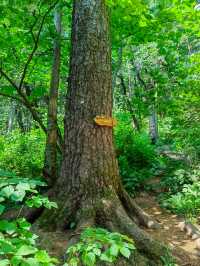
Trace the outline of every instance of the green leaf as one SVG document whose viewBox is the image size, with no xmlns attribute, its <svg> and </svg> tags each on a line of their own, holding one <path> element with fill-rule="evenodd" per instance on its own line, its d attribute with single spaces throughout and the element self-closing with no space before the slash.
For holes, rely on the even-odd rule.
<svg viewBox="0 0 200 266">
<path fill-rule="evenodd" d="M 117 256 L 118 256 L 119 251 L 120 247 L 118 245 L 114 244 L 110 247 L 110 253 L 111 255 L 116 257 Z"/>
<path fill-rule="evenodd" d="M 28 258 L 24 260 L 26 264 L 26 265 L 35 266 L 40 266 L 41 265 L 36 258 Z"/>
<path fill-rule="evenodd" d="M 21 262 L 23 258 L 22 256 L 13 256 L 11 260 L 11 265 L 16 266 L 20 265 Z"/>
<path fill-rule="evenodd" d="M 22 245 L 18 250 L 15 255 L 18 256 L 26 256 L 31 254 L 35 254 L 37 252 L 37 248 L 33 247 L 34 246 Z"/>
<path fill-rule="evenodd" d="M 5 206 L 1 204 L 0 205 L 0 215 L 4 212 L 5 208 Z"/>
<path fill-rule="evenodd" d="M 26 194 L 27 193 L 23 190 L 19 190 L 15 191 L 11 196 L 11 199 L 16 202 L 20 202 L 23 201 L 24 198 Z"/>
<path fill-rule="evenodd" d="M 16 190 L 22 191 L 20 190 L 24 191 L 27 191 L 31 189 L 29 188 L 31 188 L 29 183 L 21 183 L 16 186 Z"/>
<path fill-rule="evenodd" d="M 12 233 L 16 232 L 17 228 L 15 223 L 14 222 L 10 222 L 6 220 L 1 220 L 0 223 L 0 231 L 4 231 L 9 234 L 14 234 Z"/>
<path fill-rule="evenodd" d="M 101 254 L 101 249 L 97 248 L 95 248 L 94 247 L 93 252 L 96 256 L 100 256 Z"/>
<path fill-rule="evenodd" d="M 14 190 L 13 186 L 10 185 L 5 187 L 1 190 L 1 195 L 4 197 L 8 198 L 13 194 Z"/>
<path fill-rule="evenodd" d="M 4 197 L 0 197 L 0 202 L 4 202 L 5 200 L 5 198 Z"/>
<path fill-rule="evenodd" d="M 12 178 L 17 176 L 16 175 L 16 174 L 12 172 L 3 170 L 4 169 L 0 169 L 0 177 Z M 6 180 L 0 179 L 0 184 Z"/>
<path fill-rule="evenodd" d="M 35 254 L 35 258 L 40 262 L 43 263 L 47 263 L 51 262 L 51 259 L 48 254 L 45 250 L 40 250 Z"/>
<path fill-rule="evenodd" d="M 25 230 L 29 230 L 31 226 L 32 225 L 28 222 L 27 222 L 25 218 L 21 218 L 17 220 L 17 222 L 20 228 Z"/>
<path fill-rule="evenodd" d="M 15 248 L 12 244 L 7 241 L 0 241 L 0 254 L 13 254 L 15 252 Z"/>
<path fill-rule="evenodd" d="M 71 258 L 69 262 L 69 266 L 77 266 L 79 262 L 79 259 L 75 257 Z"/>
<path fill-rule="evenodd" d="M 110 263 L 114 261 L 114 258 L 105 253 L 103 253 L 102 255 L 101 253 L 100 260 L 107 262 L 111 262 Z"/>
<path fill-rule="evenodd" d="M 2 259 L 4 260 L 0 260 L 0 266 L 5 266 L 10 265 L 10 263 L 8 259 Z"/>
<path fill-rule="evenodd" d="M 1 23 L 6 25 L 4 26 L 10 26 L 10 20 L 8 18 L 4 18 L 2 22 Z"/>
<path fill-rule="evenodd" d="M 136 248 L 133 244 L 129 243 L 125 243 L 125 245 L 128 249 L 135 250 Z"/>
<path fill-rule="evenodd" d="M 134 243 L 133 239 L 132 239 L 125 235 L 122 235 L 122 238 L 127 241 L 131 243 Z"/>
<path fill-rule="evenodd" d="M 130 250 L 128 248 L 124 247 L 122 247 L 121 249 L 120 247 L 120 252 L 124 257 L 129 258 L 131 254 Z"/>
<path fill-rule="evenodd" d="M 49 209 L 54 208 L 58 208 L 58 206 L 56 202 L 50 202 L 49 200 L 43 204 L 45 205 L 44 206 Z"/>
<path fill-rule="evenodd" d="M 88 266 L 93 266 L 95 264 L 96 260 L 96 255 L 92 252 L 87 252 L 89 253 L 85 253 L 82 257 L 84 264 Z"/>
</svg>

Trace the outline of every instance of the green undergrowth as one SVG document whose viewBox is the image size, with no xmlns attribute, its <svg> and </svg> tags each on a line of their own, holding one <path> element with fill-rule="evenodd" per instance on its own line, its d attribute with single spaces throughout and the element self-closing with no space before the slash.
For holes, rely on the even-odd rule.
<svg viewBox="0 0 200 266">
<path fill-rule="evenodd" d="M 131 255 L 133 255 L 136 250 L 134 240 L 125 235 L 115 232 L 110 232 L 104 229 L 100 228 L 96 228 L 88 227 L 81 233 L 79 241 L 75 244 L 69 247 L 66 252 L 66 263 L 62 266 L 77 266 L 81 265 L 88 266 L 101 265 L 98 263 L 105 263 L 117 265 L 117 261 L 121 258 L 127 259 L 131 259 Z M 163 266 L 176 266 L 175 260 L 171 254 L 170 250 L 167 250 L 166 254 L 160 258 L 161 262 Z"/>
<path fill-rule="evenodd" d="M 139 133 L 134 130 L 131 124 L 130 116 L 127 114 L 123 114 L 119 113 L 121 114 L 117 114 L 118 125 L 115 129 L 115 139 L 118 161 L 119 162 L 120 174 L 122 178 L 123 183 L 127 191 L 131 193 L 144 189 L 144 182 L 156 175 L 165 165 L 163 158 L 157 153 L 157 147 L 151 144 L 149 137 L 144 131 Z"/>
<path fill-rule="evenodd" d="M 34 178 L 38 176 L 42 176 L 43 163 L 44 159 L 44 154 L 45 136 L 43 132 L 39 129 L 34 129 L 24 134 L 20 132 L 21 131 L 16 130 L 11 133 L 7 135 L 0 135 L 0 169 L 8 170 L 20 176 Z"/>
<path fill-rule="evenodd" d="M 31 225 L 25 218 L 20 215 L 25 206 L 32 208 L 38 208 L 42 206 L 49 209 L 57 208 L 57 203 L 49 201 L 48 197 L 42 196 L 39 192 L 40 188 L 47 186 L 41 179 L 33 179 L 20 177 L 9 171 L 0 170 L 0 218 L 7 210 L 17 210 L 16 218 L 12 220 L 0 219 L 0 266 L 47 266 L 62 265 L 64 262 L 59 262 L 57 258 L 51 257 L 46 250 L 41 249 L 38 245 L 38 236 L 31 232 Z M 100 261 L 111 263 L 114 263 L 118 258 L 122 257 L 129 259 L 132 252 L 136 249 L 133 240 L 126 236 L 115 232 L 112 233 L 102 228 L 88 228 L 83 231 L 77 244 L 70 247 L 66 252 L 66 259 L 63 265 L 76 266 L 80 265 L 89 266 L 94 266 Z"/>
<path fill-rule="evenodd" d="M 199 166 L 193 167 L 195 168 L 181 169 L 175 171 L 173 176 L 168 176 L 162 181 L 162 185 L 168 188 L 168 192 L 162 193 L 159 197 L 160 202 L 162 206 L 170 210 L 175 213 L 185 217 L 186 219 L 190 219 L 197 218 L 200 214 L 200 170 Z"/>
<path fill-rule="evenodd" d="M 110 263 L 114 263 L 119 257 L 123 257 L 129 259 L 132 253 L 136 248 L 133 240 L 126 236 L 118 233 L 112 233 L 104 229 L 100 228 L 86 228 L 82 233 L 80 237 L 80 241 L 76 244 L 71 246 L 66 252 L 67 256 L 65 266 L 69 265 L 70 266 L 84 265 L 87 266 L 93 266 L 100 261 Z"/>
<path fill-rule="evenodd" d="M 34 179 L 21 178 L 10 172 L 0 170 L 0 215 L 3 215 L 7 210 L 12 209 L 17 210 L 16 218 L 12 220 L 0 219 L 0 266 L 6 266 L 10 265 L 15 266 L 21 265 L 22 266 L 53 266 L 58 264 L 58 260 L 48 255 L 47 250 L 41 250 L 37 245 L 37 235 L 31 232 L 31 224 L 24 218 L 19 216 L 25 206 L 37 208 L 43 206 L 48 209 L 57 208 L 56 203 L 49 201 L 49 199 L 39 194 L 38 189 L 37 188 L 47 186 L 43 181 Z"/>
<path fill-rule="evenodd" d="M 161 259 L 161 260 L 163 264 L 163 266 L 178 266 L 175 261 L 175 260 L 170 251 L 171 250 L 168 250 L 165 255 L 166 256 L 162 256 Z"/>
</svg>

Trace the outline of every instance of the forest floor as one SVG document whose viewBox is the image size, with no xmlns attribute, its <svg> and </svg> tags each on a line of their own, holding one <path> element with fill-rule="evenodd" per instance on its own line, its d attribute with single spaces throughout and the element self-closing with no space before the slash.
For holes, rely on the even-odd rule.
<svg viewBox="0 0 200 266">
<path fill-rule="evenodd" d="M 163 242 L 167 244 L 173 248 L 173 253 L 178 259 L 178 265 L 183 266 L 200 266 L 200 252 L 196 248 L 195 242 L 180 229 L 180 224 L 183 220 L 183 219 L 173 214 L 165 209 L 161 208 L 156 200 L 155 196 L 150 195 L 145 193 L 143 193 L 135 199 L 140 207 L 162 226 L 157 230 L 153 229 L 148 229 L 144 228 L 144 230 L 150 234 L 153 238 Z"/>
<path fill-rule="evenodd" d="M 178 262 L 177 266 L 200 266 L 200 251 L 197 250 L 194 240 L 187 236 L 185 232 L 181 231 L 179 224 L 183 221 L 180 217 L 171 213 L 165 209 L 161 208 L 156 200 L 155 196 L 145 193 L 141 193 L 141 195 L 137 196 L 135 200 L 141 208 L 160 224 L 161 227 L 158 229 L 150 229 L 144 228 L 144 230 L 150 234 L 153 238 L 165 243 L 169 246 L 173 248 L 173 253 L 176 257 Z M 61 261 L 65 260 L 65 255 L 66 247 L 70 237 L 70 232 L 65 234 L 62 232 L 37 232 L 40 237 L 40 242 L 41 246 L 49 251 L 51 255 L 57 257 Z"/>
</svg>

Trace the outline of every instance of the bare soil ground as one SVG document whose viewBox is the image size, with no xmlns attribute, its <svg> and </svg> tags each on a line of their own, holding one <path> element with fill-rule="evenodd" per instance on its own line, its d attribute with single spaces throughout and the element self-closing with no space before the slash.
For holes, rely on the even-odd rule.
<svg viewBox="0 0 200 266">
<path fill-rule="evenodd" d="M 196 248 L 195 242 L 180 229 L 179 224 L 183 220 L 179 217 L 171 213 L 164 209 L 162 209 L 156 201 L 154 196 L 149 195 L 145 193 L 137 197 L 136 200 L 139 206 L 143 208 L 146 212 L 160 223 L 161 228 L 156 230 L 143 228 L 144 230 L 150 234 L 154 238 L 167 244 L 173 248 L 173 252 L 176 257 L 178 257 L 178 265 L 183 266 L 200 266 L 200 252 Z"/>
</svg>

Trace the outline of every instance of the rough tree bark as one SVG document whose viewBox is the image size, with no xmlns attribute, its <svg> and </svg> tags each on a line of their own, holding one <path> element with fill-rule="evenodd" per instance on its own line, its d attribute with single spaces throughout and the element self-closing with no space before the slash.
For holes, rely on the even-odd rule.
<svg viewBox="0 0 200 266">
<path fill-rule="evenodd" d="M 57 117 L 57 110 L 58 94 L 60 75 L 61 51 L 61 9 L 58 5 L 55 11 L 54 19 L 56 34 L 54 41 L 54 50 L 52 70 L 50 86 L 49 95 L 48 109 L 47 124 L 47 134 L 45 152 L 45 157 L 43 173 L 47 182 L 50 188 L 55 182 L 57 178 L 57 146 L 58 140 Z"/>
<path fill-rule="evenodd" d="M 156 225 L 132 200 L 124 190 L 121 184 L 113 143 L 113 137 L 112 128 L 99 126 L 95 124 L 94 119 L 96 116 L 103 115 L 109 118 L 112 117 L 112 87 L 111 64 L 111 54 L 108 24 L 108 17 L 105 0 L 75 0 L 73 8 L 72 43 L 70 70 L 69 89 L 67 99 L 65 126 L 65 134 L 64 155 L 60 177 L 52 190 L 52 196 L 58 203 L 59 209 L 52 211 L 44 211 L 39 220 L 40 227 L 48 227 L 48 230 L 65 229 L 69 228 L 71 222 L 75 222 L 77 226 L 77 232 L 88 226 L 96 225 L 127 234 L 135 240 L 139 252 L 143 253 L 143 259 L 127 261 L 120 265 L 160 265 L 160 256 L 164 254 L 165 249 L 163 245 L 155 241 L 140 229 L 136 223 L 137 221 L 150 226 Z"/>
</svg>

